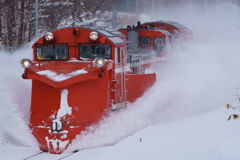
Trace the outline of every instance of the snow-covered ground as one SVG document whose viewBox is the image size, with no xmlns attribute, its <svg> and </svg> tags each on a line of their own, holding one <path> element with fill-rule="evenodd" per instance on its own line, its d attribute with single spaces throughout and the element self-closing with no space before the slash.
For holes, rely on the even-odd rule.
<svg viewBox="0 0 240 160">
<path fill-rule="evenodd" d="M 173 50 L 172 62 L 164 70 L 158 71 L 158 80 L 155 85 L 134 103 L 129 105 L 127 109 L 114 113 L 103 120 L 97 125 L 90 127 L 89 130 L 78 136 L 66 152 L 61 155 L 55 155 L 43 153 L 29 159 L 36 160 L 49 159 L 54 160 L 68 155 L 77 148 L 81 151 L 65 158 L 70 160 L 81 159 L 104 160 L 108 159 L 121 160 L 130 160 L 134 159 L 143 160 L 149 159 L 154 160 L 164 159 L 171 160 L 240 160 L 240 119 L 227 121 L 228 115 L 240 112 L 228 110 L 225 107 L 227 103 L 238 105 L 236 89 L 240 86 L 240 77 L 238 73 L 240 69 L 240 33 L 239 8 L 232 3 L 224 3 L 201 10 L 197 7 L 188 4 L 174 8 L 160 8 L 156 20 L 169 20 L 179 22 L 185 25 L 193 31 L 195 35 L 194 40 L 183 47 L 178 47 Z M 31 81 L 21 80 L 22 68 L 19 62 L 21 58 L 31 58 L 31 45 L 11 55 L 0 52 L 0 143 L 0 159 L 7 160 L 20 160 L 40 152 L 34 139 L 27 126 L 29 115 Z M 151 21 L 153 17 L 144 16 L 141 21 Z"/>
</svg>

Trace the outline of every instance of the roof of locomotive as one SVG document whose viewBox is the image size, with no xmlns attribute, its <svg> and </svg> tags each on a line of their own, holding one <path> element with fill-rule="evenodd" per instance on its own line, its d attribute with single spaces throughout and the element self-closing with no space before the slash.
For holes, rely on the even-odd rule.
<svg viewBox="0 0 240 160">
<path fill-rule="evenodd" d="M 172 35 L 169 31 L 161 29 L 154 28 L 156 29 L 153 29 L 161 32 L 165 34 L 163 35 L 170 36 Z"/>
<path fill-rule="evenodd" d="M 151 23 L 162 23 L 167 24 L 180 29 L 186 29 L 187 27 L 182 24 L 176 22 L 170 21 L 159 20 L 159 21 L 150 22 L 146 22 L 142 24 Z"/>
<path fill-rule="evenodd" d="M 135 28 L 121 28 L 118 30 L 140 30 L 138 29 L 146 30 L 159 31 L 163 33 L 163 34 L 167 36 L 171 36 L 172 35 L 169 31 L 162 29 L 154 28 L 156 27 L 145 28 L 139 27 L 141 28 L 137 27 L 133 27 Z"/>
<path fill-rule="evenodd" d="M 114 44 L 124 44 L 124 41 L 118 37 L 125 37 L 125 35 L 118 31 L 104 26 L 76 26 L 74 27 L 66 27 L 69 28 L 80 28 L 92 30 L 99 33 L 103 35 L 107 38 L 111 40 Z"/>
<path fill-rule="evenodd" d="M 150 22 L 146 22 L 142 24 L 155 23 L 161 23 L 166 24 L 172 26 L 181 30 L 183 30 L 188 33 L 190 34 L 193 32 L 191 30 L 182 24 L 176 22 L 170 21 L 159 20 L 159 21 Z"/>
<path fill-rule="evenodd" d="M 67 28 L 78 28 L 89 29 L 97 32 L 102 34 L 103 35 L 107 37 L 118 37 L 125 36 L 125 35 L 118 31 L 113 29 L 102 26 L 75 26 L 73 27 L 64 27 Z M 65 28 L 60 28 L 63 29 Z"/>
</svg>

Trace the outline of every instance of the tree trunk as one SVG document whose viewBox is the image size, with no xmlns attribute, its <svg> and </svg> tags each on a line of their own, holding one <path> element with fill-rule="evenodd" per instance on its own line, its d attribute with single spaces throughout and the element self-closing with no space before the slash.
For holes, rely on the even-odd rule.
<svg viewBox="0 0 240 160">
<path fill-rule="evenodd" d="M 3 31 L 2 33 L 3 27 L 2 29 L 3 25 L 2 21 L 4 20 L 2 20 L 3 16 L 2 9 L 3 11 L 3 2 L 0 0 L 0 7 L 1 5 L 0 10 L 0 50 L 4 49 L 3 48 L 3 43 L 2 45 L 3 39 Z"/>
<path fill-rule="evenodd" d="M 24 18 L 25 18 L 24 15 L 24 4 L 25 6 L 24 0 L 21 0 L 20 10 L 20 12 L 21 10 L 19 19 L 20 25 L 18 33 L 18 44 L 17 48 L 23 47 L 22 46 L 24 41 L 24 36 L 23 36 L 25 31 L 23 29 L 25 24 L 24 21 L 25 23 Z"/>
<path fill-rule="evenodd" d="M 14 13 L 15 9 L 15 0 L 11 0 L 13 1 L 6 1 L 7 6 L 9 6 L 7 12 L 7 25 L 8 25 L 7 29 L 7 33 L 8 33 L 6 38 L 7 38 L 8 47 L 7 50 L 12 53 L 15 49 L 15 26 L 16 28 L 15 23 L 15 17 Z"/>
</svg>

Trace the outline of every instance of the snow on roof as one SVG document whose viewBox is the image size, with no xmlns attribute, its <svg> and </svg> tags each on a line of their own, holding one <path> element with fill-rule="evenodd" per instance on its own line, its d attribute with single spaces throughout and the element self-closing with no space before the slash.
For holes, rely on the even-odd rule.
<svg viewBox="0 0 240 160">
<path fill-rule="evenodd" d="M 123 44 L 125 42 L 123 40 L 118 37 L 109 37 L 110 40 L 115 44 Z"/>
<path fill-rule="evenodd" d="M 189 33 L 192 33 L 192 31 L 182 24 L 176 22 L 170 21 L 158 20 L 160 21 L 150 22 L 145 22 L 148 23 L 159 23 L 157 22 L 167 24 L 177 28 L 180 29 L 182 29 Z M 143 24 L 145 24 L 144 22 Z"/>
<path fill-rule="evenodd" d="M 167 24 L 175 27 L 180 29 L 184 29 L 182 28 L 186 29 L 187 27 L 182 24 L 175 22 L 171 21 L 157 20 L 159 21 L 151 22 L 146 22 L 142 24 L 149 23 L 158 23 L 156 22 Z"/>
<path fill-rule="evenodd" d="M 167 36 L 171 36 L 171 33 L 166 30 L 160 29 L 154 29 L 163 33 Z"/>
</svg>

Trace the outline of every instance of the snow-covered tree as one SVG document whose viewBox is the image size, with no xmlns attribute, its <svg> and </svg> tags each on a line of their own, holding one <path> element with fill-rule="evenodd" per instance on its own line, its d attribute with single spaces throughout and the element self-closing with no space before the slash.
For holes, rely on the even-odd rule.
<svg viewBox="0 0 240 160">
<path fill-rule="evenodd" d="M 134 20 L 139 13 L 153 14 L 154 10 L 158 10 L 164 7 L 172 7 L 179 4 L 190 3 L 195 3 L 201 7 L 205 7 L 208 5 L 213 5 L 216 3 L 225 2 L 225 0 L 38 0 L 39 8 L 38 10 L 39 14 L 39 29 L 40 35 L 48 31 L 53 31 L 60 28 L 72 26 L 85 25 L 98 25 L 102 24 L 111 26 L 113 4 L 117 4 L 118 17 L 117 26 L 121 27 L 126 24 L 135 24 Z M 35 32 L 35 0 L 0 0 L 0 51 L 5 50 L 12 52 L 28 43 L 34 38 Z M 236 4 L 240 4 L 240 0 L 227 0 Z M 127 13 L 131 13 L 131 17 L 126 14 Z"/>
</svg>

